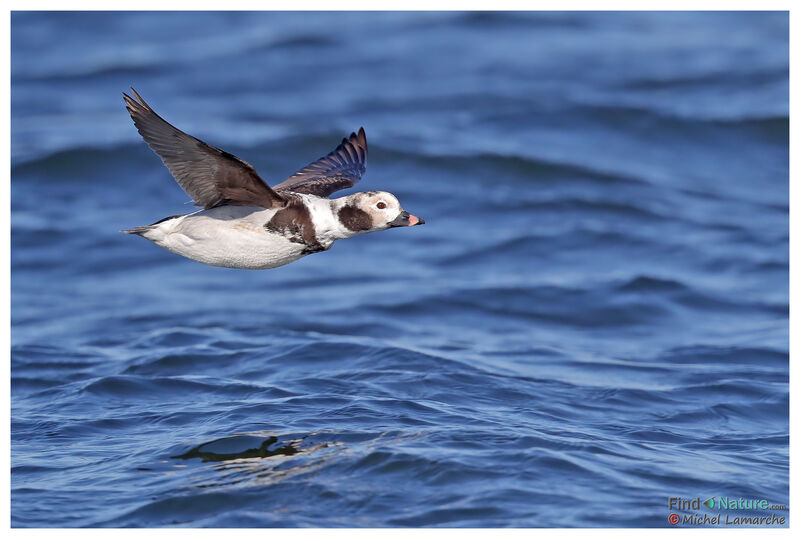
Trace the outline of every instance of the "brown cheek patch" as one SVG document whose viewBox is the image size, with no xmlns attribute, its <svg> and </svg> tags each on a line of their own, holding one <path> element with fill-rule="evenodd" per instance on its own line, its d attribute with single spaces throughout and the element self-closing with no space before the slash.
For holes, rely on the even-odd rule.
<svg viewBox="0 0 800 539">
<path fill-rule="evenodd" d="M 338 219 L 346 228 L 352 231 L 364 231 L 372 229 L 372 221 L 370 216 L 363 210 L 350 206 L 344 206 L 338 213 Z"/>
</svg>

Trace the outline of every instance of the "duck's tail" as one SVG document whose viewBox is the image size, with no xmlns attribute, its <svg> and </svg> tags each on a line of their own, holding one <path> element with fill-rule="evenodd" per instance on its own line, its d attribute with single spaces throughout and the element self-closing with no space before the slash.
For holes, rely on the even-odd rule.
<svg viewBox="0 0 800 539">
<path fill-rule="evenodd" d="M 121 231 L 127 234 L 134 234 L 142 236 L 148 231 L 153 229 L 153 225 L 149 225 L 145 226 L 136 227 L 131 229 L 123 230 Z"/>
<path fill-rule="evenodd" d="M 127 234 L 134 234 L 146 237 L 145 234 L 150 231 L 156 228 L 161 224 L 176 218 L 184 216 L 179 214 L 166 217 L 150 225 L 135 227 L 131 229 L 123 230 L 121 231 Z"/>
</svg>

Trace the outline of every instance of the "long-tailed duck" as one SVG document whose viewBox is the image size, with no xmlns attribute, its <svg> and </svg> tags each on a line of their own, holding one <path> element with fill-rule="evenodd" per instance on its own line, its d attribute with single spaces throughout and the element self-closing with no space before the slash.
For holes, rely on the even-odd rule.
<svg viewBox="0 0 800 539">
<path fill-rule="evenodd" d="M 202 210 L 187 214 L 168 217 L 148 226 L 137 227 L 123 232 L 139 235 L 172 252 L 205 264 L 242 269 L 266 269 L 285 265 L 307 255 L 329 249 L 336 240 L 390 228 L 424 224 L 424 220 L 403 210 L 397 198 L 390 193 L 381 191 L 361 192 L 335 199 L 327 198 L 335 191 L 351 187 L 360 180 L 365 171 L 367 158 L 367 141 L 363 127 L 348 137 L 332 152 L 306 166 L 272 189 L 262 180 L 251 165 L 231 154 L 216 148 L 179 130 L 164 120 L 132 89 L 135 99 L 123 93 L 126 105 L 136 127 L 147 144 L 162 160 L 178 183 Z"/>
</svg>

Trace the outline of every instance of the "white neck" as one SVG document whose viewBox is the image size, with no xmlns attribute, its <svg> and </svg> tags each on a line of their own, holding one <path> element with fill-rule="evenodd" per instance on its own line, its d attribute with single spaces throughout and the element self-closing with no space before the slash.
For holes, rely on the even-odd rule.
<svg viewBox="0 0 800 539">
<path fill-rule="evenodd" d="M 348 229 L 341 223 L 338 217 L 338 212 L 346 203 L 347 197 L 342 197 L 335 199 L 329 199 L 305 194 L 301 196 L 305 199 L 315 226 L 317 239 L 323 246 L 327 248 L 336 240 L 349 238 L 362 233 Z"/>
</svg>

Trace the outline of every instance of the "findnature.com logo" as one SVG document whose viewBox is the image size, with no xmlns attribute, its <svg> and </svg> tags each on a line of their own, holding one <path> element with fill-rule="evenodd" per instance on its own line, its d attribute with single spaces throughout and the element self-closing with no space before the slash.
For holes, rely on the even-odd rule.
<svg viewBox="0 0 800 539">
<path fill-rule="evenodd" d="M 771 504 L 767 499 L 756 499 L 734 498 L 723 496 L 709 497 L 702 502 L 700 497 L 688 499 L 677 497 L 668 497 L 668 507 L 671 512 L 667 518 L 670 525 L 709 526 L 723 526 L 746 527 L 781 526 L 786 525 L 786 517 L 778 515 L 774 512 L 768 515 L 732 515 L 727 512 L 732 511 L 786 511 L 786 506 L 782 504 Z M 705 512 L 705 508 L 717 511 L 716 514 Z M 674 511 L 686 512 L 682 516 Z"/>
</svg>

